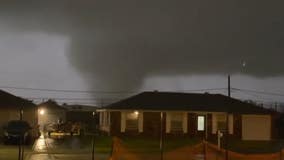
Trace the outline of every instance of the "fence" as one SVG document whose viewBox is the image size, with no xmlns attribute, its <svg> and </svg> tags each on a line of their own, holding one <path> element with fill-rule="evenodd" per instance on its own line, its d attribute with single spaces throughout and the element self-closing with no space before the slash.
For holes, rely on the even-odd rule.
<svg viewBox="0 0 284 160">
<path fill-rule="evenodd" d="M 217 145 L 205 141 L 201 141 L 195 144 L 185 145 L 186 146 L 167 147 L 163 153 L 162 158 L 160 152 L 158 145 L 151 145 L 143 147 L 127 145 L 123 139 L 117 138 L 113 138 L 113 149 L 112 153 L 111 160 L 226 160 L 226 150 L 222 149 L 219 149 Z M 284 149 L 280 152 L 271 153 L 263 154 L 243 154 L 235 152 L 228 151 L 228 160 L 284 160 Z M 139 143 L 136 145 L 140 145 Z"/>
</svg>

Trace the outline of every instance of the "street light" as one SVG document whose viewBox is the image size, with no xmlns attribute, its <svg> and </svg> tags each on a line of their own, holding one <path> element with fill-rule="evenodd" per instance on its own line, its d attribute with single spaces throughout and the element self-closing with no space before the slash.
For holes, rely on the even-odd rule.
<svg viewBox="0 0 284 160">
<path fill-rule="evenodd" d="M 134 111 L 134 113 L 136 116 L 140 114 L 139 113 L 138 111 Z"/>
<path fill-rule="evenodd" d="M 43 109 L 42 109 L 39 111 L 40 115 L 44 115 L 45 114 L 45 110 Z"/>
</svg>

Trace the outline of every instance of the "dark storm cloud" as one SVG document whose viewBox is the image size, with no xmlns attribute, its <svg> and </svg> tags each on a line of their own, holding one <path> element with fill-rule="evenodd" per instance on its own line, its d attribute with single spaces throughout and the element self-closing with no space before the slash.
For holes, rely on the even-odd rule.
<svg viewBox="0 0 284 160">
<path fill-rule="evenodd" d="M 67 54 L 73 66 L 86 77 L 92 77 L 93 81 L 97 88 L 110 89 L 131 89 L 138 88 L 142 81 L 147 77 L 163 75 L 182 75 L 244 73 L 252 76 L 263 77 L 282 76 L 284 72 L 283 64 L 284 54 L 284 18 L 283 1 L 269 1 L 221 0 L 217 1 L 207 0 L 181 0 L 177 1 L 167 0 L 114 0 L 88 1 L 63 0 L 59 1 L 13 1 L 1 2 L 0 11 L 1 29 L 16 32 L 31 32 L 38 31 L 65 35 L 71 38 L 71 43 Z M 242 64 L 245 60 L 246 68 L 242 71 Z"/>
</svg>

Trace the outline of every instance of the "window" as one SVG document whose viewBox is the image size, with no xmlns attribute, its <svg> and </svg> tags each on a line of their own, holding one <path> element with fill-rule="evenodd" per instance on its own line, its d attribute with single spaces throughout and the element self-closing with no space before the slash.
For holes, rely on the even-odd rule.
<svg viewBox="0 0 284 160">
<path fill-rule="evenodd" d="M 126 129 L 132 131 L 138 131 L 138 118 L 139 114 L 138 111 L 134 111 L 136 112 L 132 112 L 126 113 Z"/>
<path fill-rule="evenodd" d="M 174 132 L 178 132 L 183 131 L 183 113 L 171 113 L 171 131 Z"/>
<path fill-rule="evenodd" d="M 197 130 L 200 131 L 204 131 L 205 129 L 205 116 L 198 116 L 197 123 Z"/>
<path fill-rule="evenodd" d="M 101 126 L 105 126 L 110 125 L 110 112 L 103 111 L 105 112 L 100 112 L 99 115 L 99 122 Z"/>
</svg>

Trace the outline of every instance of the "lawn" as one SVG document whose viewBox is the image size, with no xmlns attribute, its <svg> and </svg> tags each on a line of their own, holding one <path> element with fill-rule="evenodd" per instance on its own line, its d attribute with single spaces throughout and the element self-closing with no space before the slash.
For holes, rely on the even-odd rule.
<svg viewBox="0 0 284 160">
<path fill-rule="evenodd" d="M 90 153 L 92 152 L 93 140 L 94 137 L 92 136 L 72 136 L 74 137 L 68 136 L 63 137 L 65 138 L 59 139 L 53 139 L 52 146 L 53 147 L 50 146 L 48 150 L 52 152 L 70 152 L 70 151 L 78 153 Z M 112 138 L 108 136 L 95 136 L 95 142 L 94 140 L 95 148 L 94 146 L 96 154 L 97 153 L 108 154 L 111 152 L 112 142 Z"/>
<path fill-rule="evenodd" d="M 283 146 L 283 141 L 249 141 L 235 140 L 231 140 L 228 145 L 229 149 L 235 152 L 248 154 L 259 153 L 272 153 L 279 152 Z"/>
<path fill-rule="evenodd" d="M 230 150 L 234 152 L 247 154 L 260 153 L 272 153 L 279 152 L 281 148 L 284 148 L 284 141 L 282 140 L 263 141 L 244 141 L 239 139 L 231 138 L 230 138 L 228 142 L 229 151 Z M 222 148 L 225 148 L 225 139 L 223 139 L 222 144 Z M 216 144 L 217 144 L 216 140 L 211 141 L 209 142 Z"/>
<path fill-rule="evenodd" d="M 161 154 L 160 147 L 160 140 L 159 138 L 151 137 L 145 137 L 141 136 L 139 137 L 119 137 L 120 142 L 121 146 L 117 145 L 116 145 L 115 151 L 113 155 L 115 158 L 129 160 L 143 160 L 141 159 L 150 160 L 155 160 L 160 159 Z M 201 140 L 200 139 L 185 137 L 165 137 L 164 142 L 164 146 L 163 155 L 165 160 L 169 160 L 176 159 L 180 160 L 189 159 L 189 157 L 194 157 L 196 153 L 197 154 L 201 153 L 200 150 L 200 145 L 196 144 L 200 144 Z M 193 147 L 193 146 L 197 146 L 198 147 Z"/>
<path fill-rule="evenodd" d="M 0 159 L 3 160 L 14 160 L 18 159 L 18 146 L 16 145 L 0 145 Z M 26 146 L 24 147 L 25 155 L 30 152 L 32 151 L 32 146 Z"/>
<path fill-rule="evenodd" d="M 112 144 L 112 137 L 106 136 L 97 136 L 99 137 L 95 137 L 95 152 L 98 153 L 109 153 L 111 152 Z"/>
<path fill-rule="evenodd" d="M 159 138 L 147 137 L 121 137 L 120 139 L 122 140 L 122 144 L 126 147 L 131 151 L 137 152 L 154 153 L 159 153 L 160 151 L 160 140 Z M 186 146 L 189 146 L 197 144 L 201 142 L 201 140 L 196 138 L 186 138 L 188 137 L 180 138 L 166 137 L 164 140 L 164 150 L 165 152 L 174 150 L 175 149 Z"/>
</svg>

